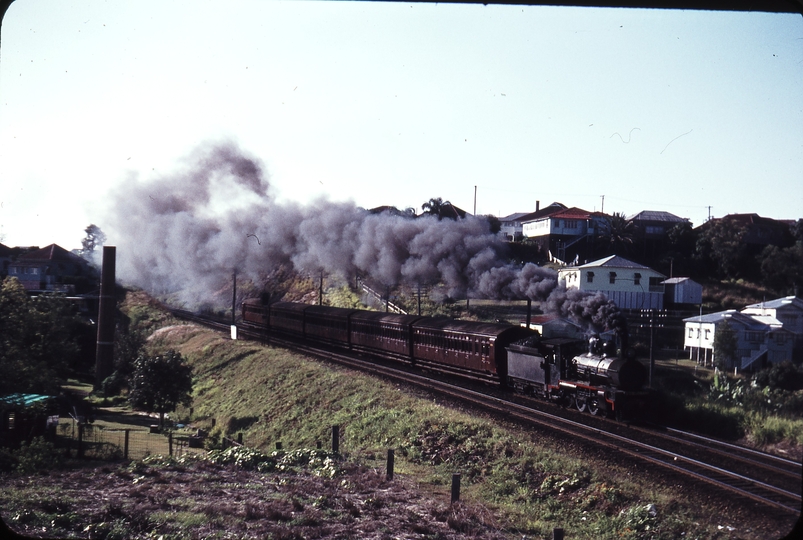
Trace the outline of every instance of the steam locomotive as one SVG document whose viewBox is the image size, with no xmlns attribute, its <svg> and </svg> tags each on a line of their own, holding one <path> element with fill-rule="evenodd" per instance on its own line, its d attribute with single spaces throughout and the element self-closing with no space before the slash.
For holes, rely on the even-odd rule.
<svg viewBox="0 0 803 540">
<path fill-rule="evenodd" d="M 577 339 L 557 338 L 544 339 L 535 331 L 515 325 L 454 320 L 449 318 L 405 315 L 286 302 L 279 302 L 268 305 L 258 298 L 244 300 L 242 307 L 243 322 L 262 331 L 365 353 L 390 357 L 418 367 L 489 382 L 510 390 L 541 397 L 595 415 L 609 415 L 628 419 L 644 409 L 648 393 L 643 389 L 647 376 L 645 367 L 636 360 L 618 356 L 596 337 L 589 340 L 585 354 L 586 342 Z"/>
</svg>

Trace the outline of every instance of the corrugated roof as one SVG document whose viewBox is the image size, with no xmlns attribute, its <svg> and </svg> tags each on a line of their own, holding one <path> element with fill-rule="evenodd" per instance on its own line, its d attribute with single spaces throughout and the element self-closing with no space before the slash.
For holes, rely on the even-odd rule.
<svg viewBox="0 0 803 540">
<path fill-rule="evenodd" d="M 800 299 L 794 296 L 785 297 L 769 301 L 748 305 L 746 309 L 760 309 L 764 308 L 771 309 L 777 309 L 789 305 L 795 304 L 802 308 L 803 308 L 803 300 Z"/>
<path fill-rule="evenodd" d="M 627 218 L 628 221 L 651 221 L 670 222 L 677 223 L 690 221 L 686 218 L 682 218 L 668 212 L 660 211 L 654 211 L 646 210 L 628 217 Z"/>
<path fill-rule="evenodd" d="M 623 268 L 643 269 L 652 270 L 648 267 L 626 259 L 617 255 L 613 255 L 608 257 L 601 259 L 579 266 L 579 268 L 593 268 L 600 267 Z"/>
<path fill-rule="evenodd" d="M 746 326 L 756 330 L 768 330 L 770 327 L 750 316 L 735 310 L 728 310 L 717 312 L 701 316 L 697 316 L 683 319 L 684 322 L 707 323 L 717 323 L 725 320 L 738 322 Z"/>
<path fill-rule="evenodd" d="M 34 403 L 53 398 L 53 396 L 42 395 L 38 394 L 24 394 L 19 393 L 1 397 L 0 398 L 0 402 L 11 404 L 20 404 L 26 406 L 26 407 Z"/>
</svg>

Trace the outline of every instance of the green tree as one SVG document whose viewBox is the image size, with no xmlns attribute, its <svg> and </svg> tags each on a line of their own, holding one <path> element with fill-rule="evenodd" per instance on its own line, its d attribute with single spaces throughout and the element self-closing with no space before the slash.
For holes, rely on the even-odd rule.
<svg viewBox="0 0 803 540">
<path fill-rule="evenodd" d="M 59 381 L 81 369 L 86 356 L 79 343 L 82 336 L 91 331 L 91 327 L 73 314 L 71 305 L 61 295 L 43 295 L 33 298 L 29 297 L 20 283 L 14 276 L 4 279 L 0 288 L 0 393 L 21 392 L 53 393 L 58 391 Z"/>
<path fill-rule="evenodd" d="M 724 321 L 716 326 L 714 337 L 713 347 L 714 361 L 715 365 L 721 369 L 726 369 L 732 365 L 736 358 L 738 343 L 736 332 L 732 328 L 728 321 Z"/>
<path fill-rule="evenodd" d="M 803 241 L 797 241 L 795 245 L 787 248 L 780 248 L 776 246 L 766 246 L 759 257 L 762 283 L 767 287 L 781 295 L 794 294 L 796 290 L 803 290 Z"/>
<path fill-rule="evenodd" d="M 133 373 L 129 382 L 130 391 L 129 400 L 133 408 L 151 413 L 159 413 L 160 419 L 160 427 L 164 425 L 164 414 L 173 411 L 179 404 L 188 405 L 192 402 L 191 394 L 193 386 L 192 377 L 192 369 L 184 360 L 180 353 L 170 349 L 165 354 L 153 356 L 142 355 L 135 361 Z"/>
<path fill-rule="evenodd" d="M 608 219 L 607 228 L 602 235 L 602 244 L 603 250 L 609 253 L 620 255 L 628 254 L 632 249 L 636 230 L 632 221 L 628 221 L 624 213 L 614 212 Z"/>
<path fill-rule="evenodd" d="M 659 266 L 668 274 L 671 268 L 673 276 L 683 276 L 696 275 L 697 269 L 693 263 L 697 236 L 690 222 L 683 222 L 677 224 L 668 230 L 666 240 L 664 253 Z"/>
<path fill-rule="evenodd" d="M 501 230 L 501 222 L 498 217 L 491 214 L 489 214 L 482 217 L 488 222 L 490 232 L 493 234 L 498 234 Z"/>
<path fill-rule="evenodd" d="M 705 229 L 698 238 L 696 246 L 696 259 L 708 268 L 709 273 L 715 274 L 721 278 L 732 278 L 747 277 L 751 274 L 752 266 L 757 266 L 750 259 L 744 238 L 747 233 L 747 228 L 736 220 L 723 218 L 711 222 Z"/>
<path fill-rule="evenodd" d="M 96 248 L 103 246 L 107 237 L 97 225 L 91 224 L 85 228 L 86 237 L 82 241 L 81 255 L 86 258 L 90 257 Z"/>
<path fill-rule="evenodd" d="M 439 196 L 438 198 L 432 198 L 421 206 L 425 214 L 433 215 L 437 217 L 439 221 L 444 218 L 456 220 L 461 217 L 462 217 L 458 211 L 451 202 L 442 200 Z"/>
</svg>

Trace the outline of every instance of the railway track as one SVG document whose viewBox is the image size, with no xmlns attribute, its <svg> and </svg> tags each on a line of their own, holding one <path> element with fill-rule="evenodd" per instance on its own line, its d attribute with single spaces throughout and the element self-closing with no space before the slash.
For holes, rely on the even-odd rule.
<svg viewBox="0 0 803 540">
<path fill-rule="evenodd" d="M 801 511 L 801 486 L 803 482 L 803 468 L 800 463 L 715 439 L 668 428 L 651 428 L 625 425 L 571 411 L 512 401 L 510 397 L 495 395 L 418 374 L 394 365 L 386 365 L 352 352 L 318 347 L 271 336 L 270 343 L 375 375 L 396 382 L 414 386 L 466 405 L 498 415 L 506 420 L 576 440 L 582 437 L 594 445 L 630 457 L 637 463 L 660 467 L 664 470 L 705 484 L 758 504 L 780 516 L 799 515 Z M 228 331 L 230 324 L 174 309 L 174 314 L 221 331 Z M 252 339 L 265 339 L 263 329 L 240 326 L 239 334 Z"/>
</svg>

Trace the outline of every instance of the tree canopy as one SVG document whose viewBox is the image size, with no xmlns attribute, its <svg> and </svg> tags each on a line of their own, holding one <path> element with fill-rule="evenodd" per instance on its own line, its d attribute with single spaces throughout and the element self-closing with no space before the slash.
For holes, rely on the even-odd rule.
<svg viewBox="0 0 803 540">
<path fill-rule="evenodd" d="M 135 361 L 133 373 L 129 382 L 130 387 L 129 400 L 133 408 L 152 413 L 159 413 L 161 427 L 164 422 L 164 414 L 173 411 L 179 405 L 190 405 L 193 385 L 192 378 L 192 369 L 178 351 L 170 350 L 164 354 L 154 356 L 142 355 Z"/>
<path fill-rule="evenodd" d="M 0 288 L 0 394 L 15 392 L 54 393 L 58 391 L 59 380 L 83 369 L 89 362 L 87 351 L 81 349 L 82 339 L 87 338 L 91 343 L 92 327 L 73 314 L 72 306 L 60 295 L 40 295 L 36 297 L 29 297 L 24 288 L 15 277 L 7 277 Z"/>
<path fill-rule="evenodd" d="M 722 369 L 728 368 L 736 359 L 738 344 L 736 333 L 726 320 L 716 326 L 713 345 L 714 361 L 717 366 Z"/>
</svg>

